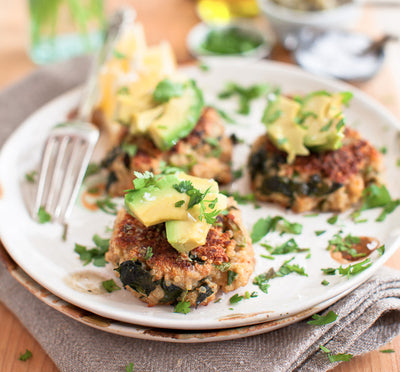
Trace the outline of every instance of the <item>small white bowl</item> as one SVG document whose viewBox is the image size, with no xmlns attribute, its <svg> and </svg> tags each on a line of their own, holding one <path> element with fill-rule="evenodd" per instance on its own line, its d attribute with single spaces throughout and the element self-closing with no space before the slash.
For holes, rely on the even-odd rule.
<svg viewBox="0 0 400 372">
<path fill-rule="evenodd" d="M 304 11 L 291 9 L 274 3 L 272 0 L 258 0 L 258 4 L 261 10 L 266 16 L 274 31 L 278 40 L 285 45 L 289 37 L 295 37 L 302 28 L 306 26 L 324 29 L 335 28 L 344 28 L 355 23 L 360 14 L 360 4 L 355 0 L 343 5 L 330 9 L 318 11 Z"/>
<path fill-rule="evenodd" d="M 244 57 L 258 60 L 266 57 L 269 55 L 274 43 L 272 37 L 266 35 L 266 31 L 264 34 L 262 31 L 244 24 L 234 24 L 223 26 L 211 26 L 204 23 L 200 23 L 191 29 L 187 37 L 187 46 L 190 52 L 194 57 L 203 59 L 204 57 L 211 58 L 215 57 L 222 58 L 244 58 Z M 230 54 L 219 54 L 208 51 L 201 47 L 210 32 L 215 29 L 222 29 L 229 28 L 232 27 L 238 28 L 257 37 L 262 41 L 260 45 L 255 48 L 242 53 Z"/>
</svg>

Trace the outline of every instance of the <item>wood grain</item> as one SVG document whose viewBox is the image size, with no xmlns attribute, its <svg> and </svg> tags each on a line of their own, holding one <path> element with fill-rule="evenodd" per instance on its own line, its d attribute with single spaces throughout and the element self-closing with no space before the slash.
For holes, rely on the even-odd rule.
<svg viewBox="0 0 400 372">
<path fill-rule="evenodd" d="M 170 0 L 166 1 L 154 0 L 141 0 L 121 1 L 111 0 L 107 2 L 108 12 L 122 5 L 132 5 L 137 11 L 139 20 L 144 24 L 149 45 L 164 39 L 170 41 L 175 51 L 178 61 L 182 63 L 192 60 L 186 49 L 185 39 L 188 31 L 198 20 L 195 11 L 195 0 Z M 26 5 L 29 1 L 18 1 L 0 0 L 0 9 L 8 11 L 0 11 L 0 90 L 23 77 L 36 68 L 27 55 L 28 35 L 29 26 Z M 0 303 L 0 372 L 24 372 L 30 371 L 53 372 L 58 370 L 54 364 L 34 338 L 29 333 L 14 315 Z M 394 349 L 397 353 L 387 354 L 374 351 L 342 364 L 332 370 L 336 372 L 395 372 L 400 371 L 400 337 L 396 337 L 393 342 L 380 349 Z M 357 86 L 376 98 L 400 119 L 400 96 L 391 83 L 393 79 L 390 70 L 386 68 L 375 78 L 367 83 Z M 374 28 L 374 10 L 370 9 L 364 16 L 359 28 L 364 29 Z M 277 60 L 291 62 L 290 56 L 281 48 L 277 47 L 273 52 L 272 57 Z M 400 252 L 398 252 L 389 261 L 386 265 L 400 269 Z M 27 349 L 31 350 L 33 354 L 32 358 L 25 362 L 19 361 L 17 357 Z"/>
</svg>

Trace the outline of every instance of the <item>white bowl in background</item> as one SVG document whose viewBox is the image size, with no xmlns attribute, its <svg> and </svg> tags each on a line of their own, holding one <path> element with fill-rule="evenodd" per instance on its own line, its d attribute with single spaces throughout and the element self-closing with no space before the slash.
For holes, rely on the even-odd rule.
<svg viewBox="0 0 400 372">
<path fill-rule="evenodd" d="M 346 4 L 330 9 L 318 11 L 305 11 L 292 9 L 276 4 L 271 0 L 258 0 L 259 7 L 267 18 L 272 28 L 276 35 L 277 39 L 285 45 L 289 37 L 296 37 L 297 33 L 304 27 L 312 27 L 324 29 L 333 28 L 345 28 L 354 25 L 360 14 L 360 4 L 354 0 Z"/>
</svg>

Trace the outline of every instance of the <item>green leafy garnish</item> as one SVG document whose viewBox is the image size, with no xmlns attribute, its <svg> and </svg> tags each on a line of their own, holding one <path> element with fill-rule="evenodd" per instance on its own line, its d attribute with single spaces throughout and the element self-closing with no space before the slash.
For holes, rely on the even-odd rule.
<svg viewBox="0 0 400 372">
<path fill-rule="evenodd" d="M 32 357 L 32 352 L 30 350 L 26 349 L 25 353 L 21 353 L 18 359 L 25 362 L 26 361 Z"/>
<path fill-rule="evenodd" d="M 324 325 L 329 324 L 337 320 L 337 315 L 334 311 L 330 310 L 326 315 L 319 316 L 321 315 L 316 314 L 312 315 L 312 318 L 313 320 L 308 321 L 307 324 L 314 325 Z"/>
<path fill-rule="evenodd" d="M 127 86 L 123 86 L 119 88 L 117 92 L 118 95 L 128 95 L 130 92 L 129 88 Z"/>
<path fill-rule="evenodd" d="M 332 354 L 330 350 L 322 345 L 319 345 L 320 349 L 325 353 L 326 353 L 331 363 L 333 363 L 341 361 L 348 361 L 352 359 L 354 355 L 350 354 Z"/>
<path fill-rule="evenodd" d="M 38 171 L 34 170 L 30 172 L 25 174 L 25 178 L 27 182 L 31 183 L 35 183 L 36 181 L 37 172 Z"/>
<path fill-rule="evenodd" d="M 108 250 L 109 246 L 109 239 L 102 239 L 99 235 L 95 234 L 92 239 L 96 247 L 89 249 L 85 246 L 75 243 L 74 251 L 79 254 L 80 259 L 83 263 L 84 266 L 88 264 L 93 261 L 93 265 L 100 267 L 104 267 L 106 264 L 105 258 L 105 254 Z"/>
<path fill-rule="evenodd" d="M 380 257 L 381 256 L 385 253 L 385 245 L 380 246 L 378 249 L 377 247 L 377 251 Z"/>
<path fill-rule="evenodd" d="M 41 206 L 38 211 L 38 219 L 39 223 L 43 224 L 51 221 L 51 215 L 47 212 L 43 206 Z"/>
<path fill-rule="evenodd" d="M 365 253 L 358 253 L 356 249 L 354 248 L 353 248 L 355 244 L 359 244 L 361 240 L 359 237 L 353 236 L 350 234 L 343 238 L 340 234 L 340 233 L 334 235 L 332 239 L 329 240 L 328 250 L 333 249 L 334 252 L 342 252 L 346 253 L 355 258 L 358 257 L 362 257 L 366 255 Z"/>
<path fill-rule="evenodd" d="M 126 372 L 133 372 L 133 370 L 134 364 L 131 362 L 127 364 L 126 368 Z"/>
<path fill-rule="evenodd" d="M 233 170 L 232 172 L 233 178 L 236 180 L 242 177 L 243 175 L 243 168 L 239 168 L 241 169 Z"/>
<path fill-rule="evenodd" d="M 325 286 L 326 286 L 330 284 L 327 280 L 324 280 L 320 283 Z"/>
<path fill-rule="evenodd" d="M 318 236 L 319 236 L 325 233 L 327 231 L 325 230 L 317 230 L 316 232 L 315 230 L 315 235 Z"/>
<path fill-rule="evenodd" d="M 183 200 L 179 200 L 181 201 L 177 201 L 174 205 L 175 205 L 175 207 L 179 208 L 186 202 Z"/>
<path fill-rule="evenodd" d="M 100 165 L 96 163 L 91 163 L 88 165 L 84 178 L 85 180 L 86 178 L 99 173 L 101 169 Z"/>
<path fill-rule="evenodd" d="M 255 206 L 257 201 L 254 194 L 253 193 L 245 194 L 240 194 L 237 192 L 232 192 L 232 193 L 225 190 L 223 190 L 220 192 L 226 196 L 232 196 L 238 204 L 243 205 L 250 203 L 253 203 Z"/>
<path fill-rule="evenodd" d="M 134 170 L 134 174 L 136 178 L 133 181 L 134 188 L 136 191 L 154 184 L 155 182 L 155 178 L 153 173 L 148 171 L 143 172 L 145 173 L 141 173 Z"/>
<path fill-rule="evenodd" d="M 153 97 L 154 101 L 161 103 L 167 102 L 172 98 L 176 97 L 180 97 L 183 95 L 185 88 L 185 84 L 178 82 L 174 82 L 168 79 L 164 79 L 158 83 L 153 93 Z"/>
<path fill-rule="evenodd" d="M 103 281 L 102 284 L 103 288 L 108 292 L 110 293 L 114 291 L 120 290 L 121 288 L 117 285 L 113 279 L 108 279 L 110 280 Z"/>
<path fill-rule="evenodd" d="M 292 223 L 280 216 L 271 217 L 269 216 L 265 218 L 261 218 L 253 225 L 253 229 L 251 234 L 252 242 L 255 243 L 259 241 L 270 232 L 276 231 L 278 229 L 283 232 L 286 232 L 298 235 L 302 233 L 302 225 L 298 223 Z"/>
<path fill-rule="evenodd" d="M 181 313 L 186 314 L 190 312 L 190 302 L 188 301 L 184 301 L 184 298 L 183 300 L 177 303 L 174 310 L 175 313 Z"/>
<path fill-rule="evenodd" d="M 110 196 L 108 196 L 103 199 L 100 199 L 96 200 L 96 204 L 99 208 L 99 209 L 108 214 L 115 215 L 118 213 L 117 205 L 112 199 Z"/>
<path fill-rule="evenodd" d="M 388 147 L 384 146 L 379 149 L 379 150 L 382 154 L 386 154 L 387 152 L 387 148 Z"/>
<path fill-rule="evenodd" d="M 238 303 L 239 302 L 243 300 L 244 298 L 244 297 L 237 294 L 236 294 L 230 298 L 229 302 L 232 304 Z"/>
<path fill-rule="evenodd" d="M 219 265 L 215 265 L 216 268 L 222 272 L 224 272 L 228 270 L 229 270 L 230 266 L 231 266 L 230 262 L 225 262 Z"/>
<path fill-rule="evenodd" d="M 381 213 L 377 218 L 376 220 L 377 222 L 381 222 L 385 220 L 386 216 L 394 211 L 400 204 L 400 199 L 395 199 L 397 200 L 392 200 L 385 205 Z"/>
<path fill-rule="evenodd" d="M 145 260 L 149 260 L 153 255 L 153 251 L 151 246 L 148 246 L 146 249 L 146 253 L 144 258 Z"/>
<path fill-rule="evenodd" d="M 367 258 L 367 259 L 361 262 L 354 264 L 348 266 L 344 268 L 341 266 L 338 268 L 322 268 L 321 270 L 327 275 L 334 275 L 337 273 L 342 276 L 346 276 L 348 277 L 356 275 L 360 273 L 368 268 L 373 264 L 369 258 Z"/>
<path fill-rule="evenodd" d="M 333 216 L 327 219 L 327 221 L 328 223 L 333 225 L 334 224 L 336 223 L 338 219 L 338 215 L 333 215 Z"/>
<path fill-rule="evenodd" d="M 227 273 L 227 284 L 228 286 L 231 285 L 236 278 L 238 274 L 234 271 L 230 270 Z"/>
<path fill-rule="evenodd" d="M 341 92 L 340 94 L 342 97 L 342 103 L 346 106 L 348 106 L 350 102 L 353 97 L 353 93 L 351 92 L 345 91 L 347 92 Z"/>
<path fill-rule="evenodd" d="M 210 107 L 214 108 L 218 113 L 222 119 L 226 121 L 227 123 L 232 124 L 237 124 L 237 122 L 225 111 L 219 108 L 218 108 L 214 105 L 210 105 Z"/>
<path fill-rule="evenodd" d="M 221 99 L 226 99 L 236 95 L 239 99 L 239 106 L 238 113 L 245 115 L 248 115 L 250 112 L 250 104 L 252 100 L 262 97 L 264 95 L 266 95 L 276 89 L 268 84 L 256 84 L 248 87 L 244 87 L 237 84 L 233 82 L 229 82 L 226 86 L 224 90 L 217 96 Z"/>
<path fill-rule="evenodd" d="M 296 273 L 302 276 L 307 276 L 309 275 L 305 273 L 305 269 L 297 264 L 290 264 L 291 261 L 295 259 L 294 258 L 293 256 L 292 258 L 284 262 L 277 272 L 276 271 L 276 276 L 278 277 L 282 277 L 290 274 L 291 273 Z"/>
<path fill-rule="evenodd" d="M 175 184 L 174 183 L 173 188 L 180 193 L 187 193 L 187 191 L 191 190 L 194 188 L 192 182 L 188 180 L 183 180 L 185 181 L 181 181 L 179 184 Z"/>
<path fill-rule="evenodd" d="M 373 184 L 366 188 L 363 192 L 363 203 L 360 210 L 372 209 L 373 208 L 386 206 L 388 203 L 392 201 L 391 197 L 387 189 L 384 185 L 380 186 Z"/>
<path fill-rule="evenodd" d="M 382 353 L 395 353 L 395 350 L 393 349 L 386 349 L 382 350 L 378 350 Z"/>
<path fill-rule="evenodd" d="M 293 238 L 291 238 L 284 243 L 280 245 L 273 247 L 271 245 L 265 244 L 261 244 L 262 246 L 268 250 L 271 255 L 282 255 L 290 253 L 308 252 L 311 249 L 307 248 L 300 248 L 297 243 Z"/>
<path fill-rule="evenodd" d="M 206 64 L 203 62 L 198 65 L 199 69 L 206 72 L 210 70 L 210 66 Z"/>
</svg>

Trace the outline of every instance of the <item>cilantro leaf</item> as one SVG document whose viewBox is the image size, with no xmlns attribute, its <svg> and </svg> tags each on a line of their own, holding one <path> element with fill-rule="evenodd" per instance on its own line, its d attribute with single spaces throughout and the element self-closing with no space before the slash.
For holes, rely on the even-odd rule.
<svg viewBox="0 0 400 372">
<path fill-rule="evenodd" d="M 133 370 L 134 364 L 131 362 L 127 364 L 126 368 L 126 372 L 133 372 Z"/>
<path fill-rule="evenodd" d="M 342 97 L 342 103 L 346 106 L 348 106 L 350 102 L 353 97 L 353 93 L 348 91 L 344 92 L 341 92 L 340 94 Z"/>
<path fill-rule="evenodd" d="M 100 172 L 101 168 L 99 164 L 94 163 L 90 163 L 87 168 L 86 171 L 84 178 L 85 179 Z"/>
<path fill-rule="evenodd" d="M 238 274 L 234 271 L 230 270 L 227 273 L 227 284 L 228 286 L 231 285 L 236 278 Z"/>
<path fill-rule="evenodd" d="M 184 200 L 179 200 L 181 201 L 177 201 L 174 205 L 176 205 L 174 206 L 178 208 L 182 206 L 185 202 Z"/>
<path fill-rule="evenodd" d="M 378 350 L 382 353 L 395 353 L 395 350 L 393 349 L 386 349 L 382 350 Z"/>
<path fill-rule="evenodd" d="M 283 232 L 287 232 L 298 235 L 302 233 L 302 225 L 298 223 L 292 223 L 280 216 L 271 217 L 269 216 L 266 218 L 260 218 L 253 226 L 253 230 L 251 234 L 252 242 L 255 243 L 259 241 L 270 232 L 276 231 L 278 229 Z"/>
<path fill-rule="evenodd" d="M 291 265 L 290 263 L 294 258 L 293 256 L 292 258 L 284 262 L 277 272 L 276 271 L 276 276 L 278 277 L 282 277 L 290 274 L 291 273 L 296 273 L 302 276 L 307 276 L 309 275 L 305 273 L 305 269 L 297 264 L 295 264 Z"/>
<path fill-rule="evenodd" d="M 341 266 L 338 268 L 321 268 L 321 270 L 324 274 L 329 275 L 334 275 L 337 273 L 340 275 L 349 277 L 352 276 L 356 275 L 363 271 L 367 269 L 373 264 L 369 258 L 367 258 L 367 259 L 361 262 L 354 264 L 348 266 L 344 268 Z"/>
<path fill-rule="evenodd" d="M 183 180 L 185 181 L 181 181 L 179 184 L 175 184 L 174 183 L 173 188 L 180 193 L 186 193 L 190 190 L 194 189 L 192 182 L 188 180 Z"/>
<path fill-rule="evenodd" d="M 215 265 L 216 268 L 222 272 L 224 272 L 228 270 L 229 270 L 230 266 L 231 266 L 230 262 L 225 262 L 219 265 Z"/>
<path fill-rule="evenodd" d="M 180 97 L 183 95 L 185 88 L 185 84 L 178 82 L 174 82 L 168 79 L 164 79 L 158 83 L 153 93 L 153 97 L 154 101 L 161 103 L 167 102 L 172 98 L 176 97 Z"/>
<path fill-rule="evenodd" d="M 324 280 L 321 282 L 321 286 L 322 285 L 326 286 L 330 284 L 328 281 Z"/>
<path fill-rule="evenodd" d="M 34 170 L 30 172 L 25 174 L 25 178 L 27 182 L 31 183 L 35 183 L 36 181 L 37 172 L 38 171 Z"/>
<path fill-rule="evenodd" d="M 385 205 L 381 213 L 375 221 L 377 222 L 381 222 L 385 220 L 386 216 L 394 211 L 400 204 L 400 199 L 395 199 L 397 200 L 392 200 Z"/>
<path fill-rule="evenodd" d="M 378 207 L 385 207 L 388 203 L 392 201 L 391 197 L 387 189 L 384 185 L 380 186 L 373 184 L 366 188 L 363 192 L 363 203 L 361 207 L 361 211 L 362 210 L 370 209 Z"/>
<path fill-rule="evenodd" d="M 353 358 L 353 355 L 351 354 L 332 354 L 330 350 L 324 346 L 323 345 L 319 345 L 320 349 L 325 353 L 326 353 L 331 363 L 333 363 L 341 361 L 348 361 Z"/>
<path fill-rule="evenodd" d="M 136 155 L 137 151 L 137 145 L 124 142 L 123 144 L 122 142 L 121 149 L 122 151 L 127 154 L 131 157 L 133 157 Z"/>
<path fill-rule="evenodd" d="M 244 298 L 244 297 L 237 294 L 236 294 L 230 298 L 229 302 L 232 304 L 238 303 L 239 302 L 243 300 Z"/>
<path fill-rule="evenodd" d="M 38 211 L 38 217 L 39 223 L 43 224 L 51 221 L 51 215 L 47 212 L 43 206 L 41 206 Z"/>
<path fill-rule="evenodd" d="M 32 352 L 30 350 L 26 349 L 25 353 L 21 353 L 18 359 L 25 362 L 26 361 L 32 357 Z"/>
<path fill-rule="evenodd" d="M 143 188 L 147 187 L 155 183 L 155 178 L 153 173 L 148 171 L 146 171 L 142 173 L 135 171 L 134 174 L 136 178 L 133 180 L 134 190 L 139 190 Z"/>
<path fill-rule="evenodd" d="M 186 314 L 190 312 L 190 303 L 191 302 L 182 300 L 182 301 L 177 303 L 174 310 L 175 313 L 181 313 Z"/>
<path fill-rule="evenodd" d="M 146 249 L 146 253 L 144 258 L 145 260 L 149 260 L 153 255 L 153 251 L 151 246 L 148 246 Z"/>
<path fill-rule="evenodd" d="M 74 251 L 79 254 L 80 259 L 83 263 L 84 266 L 88 264 L 93 261 L 94 266 L 103 267 L 106 265 L 105 254 L 108 250 L 109 246 L 109 239 L 103 239 L 99 236 L 96 233 L 93 237 L 93 241 L 97 247 L 89 249 L 85 246 L 75 243 Z"/>
<path fill-rule="evenodd" d="M 299 248 L 298 243 L 297 245 L 296 241 L 292 238 L 280 245 L 273 247 L 267 244 L 260 244 L 269 251 L 271 255 L 282 255 L 290 253 L 306 252 L 310 250 L 311 249 L 305 248 Z"/>
<path fill-rule="evenodd" d="M 332 225 L 336 223 L 338 219 L 338 215 L 333 215 L 333 216 L 327 219 L 327 222 Z"/>
<path fill-rule="evenodd" d="M 321 315 L 315 314 L 312 317 L 313 320 L 308 321 L 307 324 L 314 325 L 324 325 L 329 324 L 337 320 L 337 315 L 334 311 L 330 310 L 326 315 L 319 316 Z"/>
<path fill-rule="evenodd" d="M 106 196 L 104 199 L 100 199 L 96 200 L 96 204 L 99 208 L 99 209 L 108 214 L 115 215 L 116 215 L 118 211 L 117 209 L 117 205 L 112 199 L 110 196 Z"/>
<path fill-rule="evenodd" d="M 110 280 L 103 281 L 102 284 L 103 288 L 109 293 L 115 291 L 122 289 L 117 285 L 113 279 L 108 279 Z"/>
</svg>

